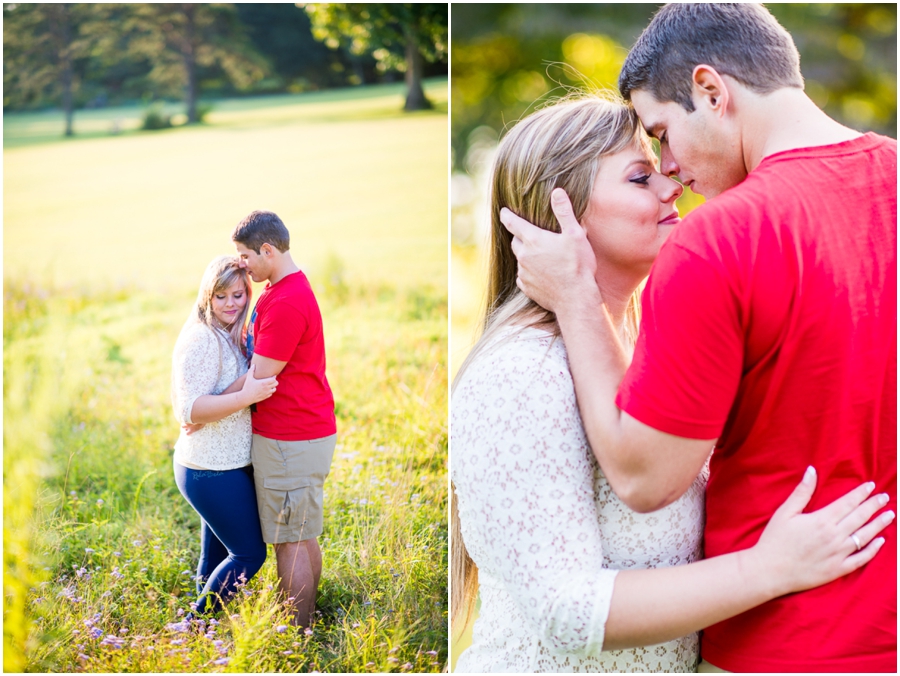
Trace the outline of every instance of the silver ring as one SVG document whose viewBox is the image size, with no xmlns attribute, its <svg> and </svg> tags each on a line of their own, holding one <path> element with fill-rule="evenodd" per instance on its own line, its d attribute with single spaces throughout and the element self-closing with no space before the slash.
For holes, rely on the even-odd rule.
<svg viewBox="0 0 900 676">
<path fill-rule="evenodd" d="M 861 544 L 856 534 L 855 533 L 850 535 L 850 537 L 853 541 L 855 545 L 856 549 L 856 551 L 860 551 L 861 547 Z"/>
</svg>

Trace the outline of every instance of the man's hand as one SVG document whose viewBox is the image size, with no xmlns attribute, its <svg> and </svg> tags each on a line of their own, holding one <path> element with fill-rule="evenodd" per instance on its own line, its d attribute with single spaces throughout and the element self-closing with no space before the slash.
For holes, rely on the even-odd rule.
<svg viewBox="0 0 900 676">
<path fill-rule="evenodd" d="M 206 425 L 204 423 L 190 424 L 186 423 L 182 425 L 182 429 L 184 429 L 187 436 L 191 435 L 202 428 Z"/>
<path fill-rule="evenodd" d="M 518 260 L 518 287 L 530 298 L 546 309 L 557 312 L 562 304 L 573 296 L 573 288 L 596 288 L 594 273 L 596 269 L 596 260 L 585 232 L 575 217 L 570 200 L 563 189 L 557 188 L 551 193 L 551 205 L 562 230 L 559 235 L 534 226 L 505 208 L 500 211 L 501 222 L 513 236 L 512 249 Z"/>
</svg>

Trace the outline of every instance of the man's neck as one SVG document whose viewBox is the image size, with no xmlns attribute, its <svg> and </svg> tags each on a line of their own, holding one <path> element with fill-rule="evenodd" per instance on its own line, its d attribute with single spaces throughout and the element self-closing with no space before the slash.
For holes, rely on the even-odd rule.
<svg viewBox="0 0 900 676">
<path fill-rule="evenodd" d="M 837 144 L 860 137 L 860 133 L 842 125 L 829 117 L 811 101 L 802 90 L 794 88 L 783 88 L 766 95 L 759 95 L 747 92 L 739 104 L 742 108 L 742 118 L 746 121 L 741 127 L 741 143 L 747 172 L 752 171 L 765 157 L 789 150 Z"/>
<path fill-rule="evenodd" d="M 278 260 L 273 265 L 273 269 L 268 279 L 270 285 L 276 284 L 287 276 L 299 271 L 299 267 L 294 263 L 289 252 L 280 255 Z"/>
</svg>

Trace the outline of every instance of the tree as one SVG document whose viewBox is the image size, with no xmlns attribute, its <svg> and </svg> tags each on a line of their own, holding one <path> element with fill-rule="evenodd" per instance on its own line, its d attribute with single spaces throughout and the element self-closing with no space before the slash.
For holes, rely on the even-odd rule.
<svg viewBox="0 0 900 676">
<path fill-rule="evenodd" d="M 245 89 L 264 77 L 268 66 L 251 46 L 233 5 L 227 4 L 134 4 L 106 5 L 107 11 L 120 13 L 119 30 L 109 32 L 108 41 L 117 43 L 120 49 L 126 49 L 132 58 L 145 58 L 153 65 L 148 78 L 164 89 L 183 90 L 189 124 L 198 122 L 199 73 L 201 68 L 219 67 L 238 88 Z M 106 53 L 116 53 L 111 47 Z"/>
<path fill-rule="evenodd" d="M 445 58 L 447 50 L 448 26 L 448 5 L 428 3 L 412 4 L 306 4 L 305 8 L 311 17 L 314 36 L 333 48 L 346 45 L 355 54 L 371 53 L 378 61 L 381 69 L 394 69 L 405 71 L 407 94 L 404 109 L 408 111 L 431 108 L 422 88 L 422 74 L 424 63 Z"/>
<path fill-rule="evenodd" d="M 92 8 L 90 5 L 62 3 L 50 4 L 6 3 L 3 9 L 4 85 L 4 108 L 13 103 L 23 104 L 40 103 L 47 99 L 60 101 L 65 114 L 65 136 L 73 136 L 74 94 L 80 82 L 80 72 L 91 47 L 91 41 L 83 35 L 80 29 Z"/>
</svg>

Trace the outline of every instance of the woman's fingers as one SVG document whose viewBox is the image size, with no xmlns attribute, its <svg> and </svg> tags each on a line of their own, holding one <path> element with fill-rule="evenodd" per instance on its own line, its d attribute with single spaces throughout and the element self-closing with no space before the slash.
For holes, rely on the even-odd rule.
<svg viewBox="0 0 900 676">
<path fill-rule="evenodd" d="M 875 487 L 874 482 L 867 482 L 849 492 L 816 512 L 826 518 L 829 522 L 838 523 L 844 519 L 849 515 L 866 500 Z"/>
<path fill-rule="evenodd" d="M 842 568 L 841 575 L 845 575 L 861 567 L 870 561 L 880 549 L 885 542 L 884 538 L 880 537 L 871 541 L 868 545 L 863 547 L 859 552 L 846 558 L 843 563 Z"/>
<path fill-rule="evenodd" d="M 889 499 L 887 494 L 883 493 L 873 496 L 866 500 L 840 521 L 839 525 L 845 529 L 845 532 L 852 533 L 868 522 L 877 511 L 886 505 Z"/>
<path fill-rule="evenodd" d="M 870 521 L 860 528 L 851 533 L 847 538 L 851 547 L 856 548 L 856 541 L 858 541 L 860 549 L 864 548 L 886 527 L 894 521 L 895 515 L 893 511 L 888 510 Z"/>
<path fill-rule="evenodd" d="M 801 481 L 785 501 L 776 511 L 772 518 L 788 517 L 801 513 L 809 502 L 816 488 L 817 476 L 815 468 L 809 465 Z"/>
</svg>

